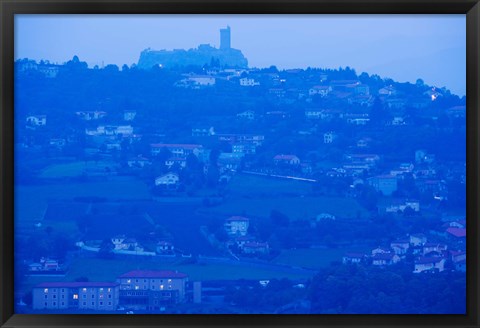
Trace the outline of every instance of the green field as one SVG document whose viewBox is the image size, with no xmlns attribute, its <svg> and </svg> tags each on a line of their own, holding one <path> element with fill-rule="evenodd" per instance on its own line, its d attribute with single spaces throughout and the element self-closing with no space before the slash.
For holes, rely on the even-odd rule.
<svg viewBox="0 0 480 328">
<path fill-rule="evenodd" d="M 348 249 L 340 248 L 338 249 L 297 249 L 283 250 L 279 256 L 274 259 L 273 263 L 300 267 L 312 269 L 319 269 L 330 266 L 331 262 L 337 261 L 341 261 L 345 253 L 350 252 L 358 252 L 369 251 L 369 249 Z"/>
<path fill-rule="evenodd" d="M 97 162 L 92 162 L 79 161 L 77 162 L 65 163 L 59 164 L 55 164 L 47 166 L 39 175 L 40 178 L 51 178 L 74 177 L 81 176 L 85 172 L 104 172 L 106 166 L 107 167 L 111 168 L 117 165 L 115 162 L 105 162 L 101 161 Z"/>
<path fill-rule="evenodd" d="M 228 185 L 228 189 L 233 192 L 241 194 L 250 195 L 255 194 L 253 195 L 263 194 L 267 195 L 290 194 L 301 194 L 305 195 L 311 193 L 312 189 L 312 183 L 303 181 L 282 179 L 267 177 L 244 174 L 236 174 L 231 180 Z"/>
<path fill-rule="evenodd" d="M 306 219 L 312 218 L 321 213 L 329 213 L 338 217 L 349 218 L 357 218 L 357 213 L 363 218 L 368 216 L 368 212 L 353 199 L 349 198 L 331 197 L 271 197 L 267 198 L 255 198 L 251 199 L 241 198 L 230 198 L 225 203 L 210 209 L 206 211 L 212 214 L 224 216 L 237 215 L 242 215 L 260 217 L 270 217 L 270 212 L 274 209 L 283 213 L 293 220 Z"/>
<path fill-rule="evenodd" d="M 28 232 L 33 229 L 33 224 L 42 221 L 46 213 L 49 203 L 62 203 L 63 201 L 70 202 L 76 197 L 86 197 L 91 196 L 107 198 L 110 201 L 150 199 L 151 195 L 147 185 L 141 181 L 128 177 L 115 177 L 105 181 L 100 181 L 80 183 L 47 184 L 41 185 L 20 185 L 15 187 L 15 228 L 18 233 Z M 71 223 L 61 223 L 62 220 L 48 220 L 42 223 L 44 227 L 51 226 L 58 231 L 60 230 L 66 233 L 75 233 L 76 227 Z"/>
</svg>

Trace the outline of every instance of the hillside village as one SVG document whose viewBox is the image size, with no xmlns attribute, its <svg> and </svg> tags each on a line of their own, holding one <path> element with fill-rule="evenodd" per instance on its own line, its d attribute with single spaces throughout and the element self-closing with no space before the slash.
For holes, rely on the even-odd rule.
<svg viewBox="0 0 480 328">
<path fill-rule="evenodd" d="M 18 255 L 24 262 L 17 270 L 25 281 L 24 292 L 17 295 L 30 311 L 61 309 L 104 311 L 179 311 L 183 303 L 223 305 L 234 308 L 239 305 L 239 294 L 252 280 L 263 294 L 271 285 L 273 295 L 284 289 L 298 296 L 298 304 L 276 304 L 275 311 L 327 309 L 308 298 L 325 268 L 353 267 L 417 275 L 429 273 L 443 279 L 443 274 L 463 275 L 466 270 L 465 158 L 466 102 L 445 88 L 427 85 L 420 78 L 414 83 L 402 83 L 346 68 L 330 69 L 224 68 L 214 60 L 202 66 L 137 68 L 135 64 L 120 68 L 114 65 L 90 68 L 76 56 L 63 65 L 21 59 L 15 63 L 18 103 L 15 117 L 18 134 L 15 147 L 18 157 L 16 182 L 29 205 L 18 213 Z M 196 270 L 214 265 L 252 267 L 277 272 L 253 274 L 243 280 L 218 285 L 222 277 L 203 278 Z M 106 267 L 103 281 L 88 276 L 87 263 L 95 260 L 119 264 Z M 275 285 L 283 274 L 290 283 Z M 119 262 L 130 263 L 129 269 Z"/>
</svg>

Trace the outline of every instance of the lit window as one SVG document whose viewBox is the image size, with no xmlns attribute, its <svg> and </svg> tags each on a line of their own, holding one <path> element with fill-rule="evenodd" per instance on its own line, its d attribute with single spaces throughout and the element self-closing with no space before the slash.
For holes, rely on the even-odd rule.
<svg viewBox="0 0 480 328">
<path fill-rule="evenodd" d="M 45 288 L 44 291 L 44 293 L 48 293 L 48 288 Z"/>
<path fill-rule="evenodd" d="M 104 291 L 104 288 L 100 288 L 99 291 L 102 292 Z"/>
<path fill-rule="evenodd" d="M 108 291 L 109 294 L 111 292 L 111 288 L 108 288 L 107 292 Z"/>
<path fill-rule="evenodd" d="M 164 287 L 164 285 L 160 285 L 160 289 L 163 289 Z"/>
<path fill-rule="evenodd" d="M 131 283 L 131 279 L 129 279 L 128 278 L 127 283 Z"/>
<path fill-rule="evenodd" d="M 83 288 L 82 290 L 83 292 L 87 292 L 87 288 Z"/>
<path fill-rule="evenodd" d="M 139 286 L 135 286 L 135 290 L 139 290 Z"/>
<path fill-rule="evenodd" d="M 168 279 L 168 282 L 171 283 L 172 281 L 172 279 Z"/>
<path fill-rule="evenodd" d="M 78 300 L 78 294 L 74 294 L 73 297 L 73 299 Z"/>
</svg>

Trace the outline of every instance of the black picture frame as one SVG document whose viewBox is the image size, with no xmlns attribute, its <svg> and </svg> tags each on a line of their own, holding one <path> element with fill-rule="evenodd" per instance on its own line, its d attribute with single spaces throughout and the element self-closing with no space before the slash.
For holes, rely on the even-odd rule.
<svg viewBox="0 0 480 328">
<path fill-rule="evenodd" d="M 124 327 L 221 326 L 257 327 L 270 326 L 297 327 L 307 326 L 316 327 L 462 327 L 479 327 L 480 298 L 479 279 L 480 239 L 478 233 L 480 224 L 479 213 L 480 194 L 478 190 L 479 181 L 479 147 L 480 131 L 479 100 L 480 5 L 478 0 L 438 0 L 434 1 L 398 0 L 259 0 L 255 1 L 227 0 L 208 0 L 204 1 L 184 0 L 146 0 L 136 1 L 130 0 L 108 1 L 83 0 L 79 1 L 57 0 L 30 1 L 26 0 L 1 0 L 1 97 L 0 206 L 1 210 L 0 255 L 0 326 L 5 327 Z M 13 194 L 14 153 L 13 142 L 14 43 L 13 32 L 15 14 L 140 14 L 144 13 L 175 14 L 316 14 L 466 14 L 467 20 L 467 177 L 467 225 L 467 315 L 145 315 L 14 315 L 13 290 L 13 253 L 14 249 Z"/>
</svg>

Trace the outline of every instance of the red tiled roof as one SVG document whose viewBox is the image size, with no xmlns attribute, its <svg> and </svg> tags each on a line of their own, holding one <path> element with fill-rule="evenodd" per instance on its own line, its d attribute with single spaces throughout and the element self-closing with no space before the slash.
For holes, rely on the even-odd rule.
<svg viewBox="0 0 480 328">
<path fill-rule="evenodd" d="M 225 221 L 249 221 L 249 219 L 245 217 L 239 216 L 233 216 L 229 218 Z"/>
<path fill-rule="evenodd" d="M 447 229 L 446 232 L 458 238 L 462 237 L 466 237 L 466 229 L 464 228 L 457 228 L 451 227 Z"/>
<path fill-rule="evenodd" d="M 106 282 L 45 282 L 39 284 L 34 287 L 37 288 L 78 288 L 99 287 L 114 287 L 119 285 L 118 283 Z"/>
<path fill-rule="evenodd" d="M 188 277 L 188 275 L 184 273 L 172 271 L 151 271 L 133 270 L 118 277 L 121 278 L 184 278 Z"/>
</svg>

